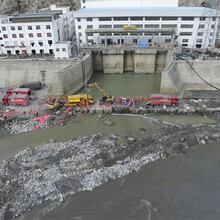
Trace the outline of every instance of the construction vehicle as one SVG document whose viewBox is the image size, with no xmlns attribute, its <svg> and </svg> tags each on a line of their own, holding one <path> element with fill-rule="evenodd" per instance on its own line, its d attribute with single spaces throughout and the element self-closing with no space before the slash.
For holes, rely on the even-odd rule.
<svg viewBox="0 0 220 220">
<path fill-rule="evenodd" d="M 3 104 L 8 105 L 28 105 L 29 101 L 29 95 L 31 95 L 31 89 L 29 88 L 9 88 L 6 92 L 6 94 L 2 99 Z"/>
<path fill-rule="evenodd" d="M 94 100 L 93 97 L 89 94 L 77 94 L 75 95 L 68 95 L 67 98 L 67 104 L 65 104 L 66 107 L 70 107 L 81 106 L 89 104 L 94 104 Z"/>
<path fill-rule="evenodd" d="M 3 102 L 4 104 L 13 105 L 25 105 L 25 106 L 29 104 L 29 96 L 26 94 L 10 94 L 6 99 L 5 97 Z"/>
<path fill-rule="evenodd" d="M 90 90 L 90 87 L 94 87 L 98 89 L 99 89 L 99 90 L 102 94 L 103 96 L 101 100 L 103 103 L 113 103 L 115 101 L 114 96 L 110 95 L 108 95 L 104 88 L 100 87 L 102 86 L 99 86 L 97 82 L 96 83 L 88 84 L 87 86 Z"/>
<path fill-rule="evenodd" d="M 150 105 L 167 105 L 165 106 L 177 105 L 178 103 L 178 96 L 171 95 L 167 94 L 151 94 L 148 100 L 147 99 L 147 104 Z"/>
<path fill-rule="evenodd" d="M 46 108 L 50 109 L 51 110 L 57 110 L 63 106 L 65 101 L 66 101 L 67 97 L 68 96 L 66 96 L 60 95 L 62 96 L 58 96 L 54 101 L 54 103 L 52 99 L 52 101 L 47 103 Z"/>
</svg>

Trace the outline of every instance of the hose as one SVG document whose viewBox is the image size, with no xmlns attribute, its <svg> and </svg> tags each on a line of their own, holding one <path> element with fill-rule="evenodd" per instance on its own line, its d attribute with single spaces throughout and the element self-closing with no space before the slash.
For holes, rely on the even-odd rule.
<svg viewBox="0 0 220 220">
<path fill-rule="evenodd" d="M 200 76 L 200 74 L 196 71 L 188 60 L 180 56 L 178 57 L 183 60 L 184 60 L 188 63 L 191 68 L 196 74 L 199 78 L 211 87 L 219 91 L 220 91 L 220 88 L 217 87 L 208 82 Z"/>
</svg>

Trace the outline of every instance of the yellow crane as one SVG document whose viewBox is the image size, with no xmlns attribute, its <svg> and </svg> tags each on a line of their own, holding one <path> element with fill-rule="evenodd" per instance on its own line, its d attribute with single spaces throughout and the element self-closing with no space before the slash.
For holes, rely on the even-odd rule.
<svg viewBox="0 0 220 220">
<path fill-rule="evenodd" d="M 90 87 L 94 87 L 98 89 L 102 94 L 103 95 L 102 100 L 102 102 L 106 103 L 110 102 L 108 103 L 113 103 L 115 101 L 114 96 L 110 95 L 108 95 L 104 88 L 100 87 L 102 86 L 99 86 L 97 82 L 95 83 L 89 84 L 87 85 L 90 90 Z"/>
</svg>

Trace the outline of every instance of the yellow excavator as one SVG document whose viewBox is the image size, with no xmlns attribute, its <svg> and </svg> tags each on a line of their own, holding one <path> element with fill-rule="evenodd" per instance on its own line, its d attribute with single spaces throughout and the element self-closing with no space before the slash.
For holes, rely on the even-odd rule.
<svg viewBox="0 0 220 220">
<path fill-rule="evenodd" d="M 88 84 L 87 85 L 87 86 L 90 90 L 90 87 L 94 87 L 98 89 L 102 94 L 103 96 L 101 101 L 104 103 L 113 103 L 115 101 L 114 96 L 110 95 L 108 95 L 104 88 L 100 87 L 102 86 L 99 86 L 97 82 L 96 83 Z"/>
<path fill-rule="evenodd" d="M 63 106 L 63 100 L 64 100 L 68 97 L 64 95 L 59 95 L 61 96 L 57 96 L 57 97 L 54 101 L 54 102 L 52 101 L 48 103 L 47 103 L 46 107 L 51 110 L 57 110 L 61 107 Z"/>
</svg>

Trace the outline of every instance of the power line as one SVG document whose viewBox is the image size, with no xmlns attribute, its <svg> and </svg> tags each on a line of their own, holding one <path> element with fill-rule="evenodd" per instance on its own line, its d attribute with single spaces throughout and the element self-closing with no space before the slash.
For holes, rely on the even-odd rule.
<svg viewBox="0 0 220 220">
<path fill-rule="evenodd" d="M 194 68 L 188 60 L 180 56 L 178 57 L 183 60 L 184 60 L 188 63 L 191 68 L 196 74 L 199 78 L 211 87 L 219 91 L 220 91 L 220 88 L 217 87 L 208 82 L 203 78 L 201 76 Z"/>
</svg>

